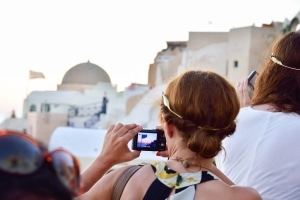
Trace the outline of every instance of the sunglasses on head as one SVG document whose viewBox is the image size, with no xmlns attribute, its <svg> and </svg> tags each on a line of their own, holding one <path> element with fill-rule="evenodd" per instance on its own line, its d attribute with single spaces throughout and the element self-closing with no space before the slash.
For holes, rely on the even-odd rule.
<svg viewBox="0 0 300 200">
<path fill-rule="evenodd" d="M 35 140 L 28 136 L 22 133 L 17 132 L 8 130 L 2 130 L 0 133 L 0 172 L 15 175 L 25 176 L 33 173 L 42 167 L 42 166 L 46 161 L 46 164 L 51 165 L 55 171 L 57 176 L 64 186 L 66 186 L 74 196 L 78 195 L 80 191 L 80 168 L 78 160 L 70 153 L 63 149 L 56 149 L 50 152 L 44 150 L 41 144 Z"/>
<path fill-rule="evenodd" d="M 167 107 L 169 111 L 175 115 L 180 118 L 182 118 L 182 116 L 178 114 L 174 111 L 171 109 L 169 101 L 165 94 L 162 92 L 162 99 L 163 105 Z"/>
</svg>

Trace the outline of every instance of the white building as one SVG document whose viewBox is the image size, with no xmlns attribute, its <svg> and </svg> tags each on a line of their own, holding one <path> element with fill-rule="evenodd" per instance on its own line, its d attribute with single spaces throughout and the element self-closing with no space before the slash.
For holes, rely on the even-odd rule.
<svg viewBox="0 0 300 200">
<path fill-rule="evenodd" d="M 147 85 L 133 84 L 123 92 L 117 92 L 117 87 L 112 85 L 110 78 L 106 71 L 97 65 L 89 62 L 79 64 L 69 69 L 63 77 L 61 84 L 58 85 L 56 91 L 32 91 L 24 101 L 24 106 L 23 110 L 24 118 L 27 122 L 26 132 L 47 144 L 52 134 L 56 127 L 63 126 L 82 128 L 107 128 L 110 123 L 116 123 L 129 112 L 129 101 L 132 105 L 136 103 L 134 97 L 141 96 L 150 89 Z"/>
<path fill-rule="evenodd" d="M 100 67 L 90 62 L 82 63 L 70 68 L 64 76 L 56 91 L 36 91 L 31 93 L 24 101 L 24 119 L 8 119 L 1 124 L 0 128 L 7 128 L 19 130 L 23 130 L 44 142 L 48 143 L 51 135 L 57 126 L 67 126 L 83 128 L 106 128 L 111 123 L 123 122 L 124 123 L 137 123 L 147 127 L 152 128 L 158 124 L 157 117 L 159 107 L 156 106 L 156 101 L 160 99 L 161 92 L 164 90 L 164 84 L 173 76 L 185 70 L 195 68 L 212 70 L 224 76 L 234 85 L 240 80 L 245 77 L 253 70 L 259 70 L 266 51 L 275 40 L 284 33 L 299 29 L 300 15 L 300 11 L 292 20 L 283 22 L 273 22 L 270 24 L 265 24 L 261 27 L 251 26 L 231 29 L 229 32 L 190 32 L 188 41 L 183 41 L 167 42 L 167 48 L 159 52 L 154 59 L 154 63 L 149 66 L 148 79 L 148 85 L 134 84 L 130 86 L 123 92 L 117 92 L 116 86 L 112 85 L 109 75 Z"/>
</svg>

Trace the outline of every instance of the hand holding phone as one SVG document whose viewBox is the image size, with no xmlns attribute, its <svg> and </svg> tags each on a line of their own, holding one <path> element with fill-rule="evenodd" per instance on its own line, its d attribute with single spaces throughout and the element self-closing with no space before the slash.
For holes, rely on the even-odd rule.
<svg viewBox="0 0 300 200">
<path fill-rule="evenodd" d="M 245 78 L 241 81 L 239 81 L 236 88 L 240 103 L 240 106 L 243 107 L 249 106 L 251 103 L 251 99 L 253 95 L 254 87 L 254 85 L 257 75 L 258 77 L 258 73 L 256 71 L 252 71 L 247 78 Z"/>
</svg>

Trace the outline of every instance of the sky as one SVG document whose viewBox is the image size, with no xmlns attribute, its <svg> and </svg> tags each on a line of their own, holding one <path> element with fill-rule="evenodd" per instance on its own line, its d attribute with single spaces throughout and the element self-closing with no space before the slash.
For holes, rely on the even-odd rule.
<svg viewBox="0 0 300 200">
<path fill-rule="evenodd" d="M 166 48 L 166 41 L 187 41 L 189 32 L 206 31 L 228 31 L 232 28 L 244 27 L 253 25 L 260 26 L 264 23 L 268 24 L 274 21 L 282 22 L 286 19 L 291 20 L 300 10 L 300 0 L 288 0 L 275 2 L 274 0 L 246 0 L 242 1 L 234 0 L 209 0 L 205 1 L 195 0 L 55 0 L 48 1 L 41 0 L 0 0 L 0 90 L 1 94 L 0 103 L 0 122 L 11 115 L 12 110 L 15 110 L 17 117 L 22 117 L 23 101 L 31 91 L 56 90 L 58 84 L 60 84 L 66 71 L 75 65 L 89 61 L 103 68 L 109 75 L 113 84 L 121 91 L 131 83 L 147 83 L 149 64 L 153 63 L 156 53 Z M 28 79 L 29 70 L 41 72 L 45 75 L 45 79 Z"/>
</svg>

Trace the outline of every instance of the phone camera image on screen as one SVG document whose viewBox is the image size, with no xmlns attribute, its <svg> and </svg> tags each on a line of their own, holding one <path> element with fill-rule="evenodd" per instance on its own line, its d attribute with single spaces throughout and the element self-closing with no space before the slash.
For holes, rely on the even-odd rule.
<svg viewBox="0 0 300 200">
<path fill-rule="evenodd" d="M 166 149 L 166 142 L 164 134 L 164 132 L 160 130 L 156 129 L 144 129 L 138 133 L 133 139 L 132 144 L 132 148 L 133 150 L 150 151 L 162 151 Z"/>
</svg>

